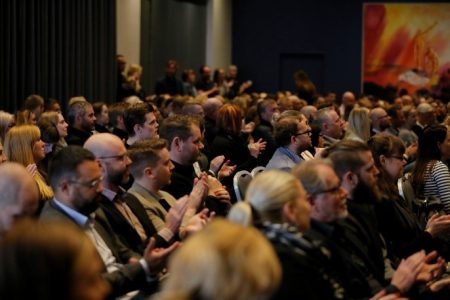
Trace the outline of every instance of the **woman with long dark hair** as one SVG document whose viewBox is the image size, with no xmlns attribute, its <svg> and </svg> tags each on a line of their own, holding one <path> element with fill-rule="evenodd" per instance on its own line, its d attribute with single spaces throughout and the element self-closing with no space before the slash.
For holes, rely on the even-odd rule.
<svg viewBox="0 0 450 300">
<path fill-rule="evenodd" d="M 418 151 L 415 165 L 412 171 L 412 182 L 417 196 L 422 196 L 426 197 L 431 196 L 438 197 L 443 205 L 446 213 L 450 214 L 450 173 L 448 167 L 444 162 L 450 159 L 450 133 L 447 127 L 443 125 L 433 125 L 425 128 L 423 134 L 419 139 Z"/>
</svg>

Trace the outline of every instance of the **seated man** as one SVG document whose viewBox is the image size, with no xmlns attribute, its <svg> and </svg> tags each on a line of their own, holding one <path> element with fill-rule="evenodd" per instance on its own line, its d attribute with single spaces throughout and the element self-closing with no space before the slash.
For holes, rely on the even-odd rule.
<svg viewBox="0 0 450 300">
<path fill-rule="evenodd" d="M 194 227 L 197 229 L 202 228 L 207 219 L 207 209 L 203 210 L 197 216 L 196 214 L 207 191 L 207 184 L 206 179 L 202 179 L 197 182 L 189 196 L 185 196 L 177 201 L 173 196 L 168 193 L 160 190 L 170 183 L 172 169 L 174 167 L 170 159 L 166 141 L 162 139 L 147 139 L 136 142 L 130 149 L 130 156 L 133 161 L 131 168 L 131 173 L 135 179 L 133 184 L 129 190 L 130 194 L 137 198 L 145 209 L 149 218 L 152 222 L 158 231 L 163 230 L 168 227 L 165 220 L 169 221 L 176 218 L 176 222 L 169 222 L 173 224 L 169 228 L 171 233 L 177 239 L 182 239 L 188 235 L 189 231 Z"/>
<path fill-rule="evenodd" d="M 274 134 L 276 142 L 279 146 L 266 167 L 268 169 L 279 169 L 289 171 L 297 164 L 305 160 L 301 155 L 303 151 L 306 151 L 311 145 L 311 128 L 308 126 L 304 117 L 300 119 L 296 117 L 287 117 L 279 120 L 275 125 L 275 132 Z"/>
<path fill-rule="evenodd" d="M 153 106 L 145 103 L 139 103 L 129 107 L 125 110 L 124 117 L 125 126 L 129 136 L 126 142 L 127 147 L 131 146 L 132 144 L 139 140 L 150 138 L 158 138 L 158 126 L 159 126 Z"/>
<path fill-rule="evenodd" d="M 77 145 L 82 146 L 87 139 L 92 135 L 92 132 L 95 128 L 95 120 L 96 120 L 92 104 L 86 101 L 81 101 L 80 100 L 73 102 L 69 107 L 67 115 L 67 119 L 69 124 L 68 132 L 68 136 L 65 138 L 68 145 Z"/>
<path fill-rule="evenodd" d="M 97 161 L 101 168 L 102 176 L 103 190 L 101 196 L 100 205 L 112 228 L 124 245 L 138 253 L 143 253 L 147 244 L 149 239 L 154 235 L 157 247 L 167 247 L 173 236 L 178 230 L 177 224 L 180 224 L 181 216 L 172 218 L 166 222 L 165 226 L 157 231 L 148 217 L 142 204 L 133 196 L 126 193 L 122 186 L 128 182 L 130 175 L 129 168 L 132 162 L 129 157 L 123 142 L 117 136 L 107 133 L 100 133 L 89 138 L 85 144 L 84 148 L 91 151 L 95 156 Z"/>
<path fill-rule="evenodd" d="M 334 109 L 331 107 L 324 107 L 326 108 L 319 109 L 316 114 L 315 119 L 317 123 L 320 128 L 324 141 L 324 146 L 328 147 L 337 142 L 341 140 L 344 135 L 344 122 Z"/>
<path fill-rule="evenodd" d="M 177 199 L 185 195 L 189 195 L 193 189 L 194 181 L 201 174 L 196 174 L 193 164 L 196 162 L 203 148 L 202 137 L 199 125 L 192 119 L 188 117 L 179 115 L 175 115 L 165 119 L 160 129 L 161 137 L 168 141 L 169 154 L 170 159 L 174 166 L 171 176 L 170 184 L 166 185 L 163 189 Z M 208 209 L 219 215 L 226 215 L 230 205 L 230 196 L 226 189 L 222 186 L 218 180 L 208 175 L 208 195 L 205 200 L 205 204 Z"/>
<path fill-rule="evenodd" d="M 92 153 L 87 150 L 77 146 L 70 146 L 63 149 L 55 155 L 49 170 L 50 183 L 55 193 L 55 197 L 46 203 L 40 216 L 40 220 L 60 220 L 81 227 L 93 242 L 104 265 L 104 277 L 112 285 L 112 296 L 117 297 L 139 289 L 146 289 L 147 293 L 155 292 L 158 282 L 157 273 L 163 268 L 165 259 L 178 246 L 177 242 L 167 249 L 155 249 L 155 239 L 151 239 L 142 257 L 124 246 L 113 232 L 109 223 L 101 210 L 97 210 L 103 188 L 101 170 Z M 137 293 L 133 292 L 128 298 Z"/>
</svg>

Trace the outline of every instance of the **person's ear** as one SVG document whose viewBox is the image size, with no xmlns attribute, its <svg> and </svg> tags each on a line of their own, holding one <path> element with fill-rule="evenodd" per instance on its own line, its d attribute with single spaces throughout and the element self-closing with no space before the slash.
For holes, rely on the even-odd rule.
<svg viewBox="0 0 450 300">
<path fill-rule="evenodd" d="M 143 174 L 146 177 L 150 177 L 151 179 L 154 174 L 152 167 L 149 166 L 145 168 L 144 167 Z"/>
<path fill-rule="evenodd" d="M 380 164 L 384 166 L 386 162 L 386 158 L 387 159 L 385 155 L 380 155 L 379 160 L 380 160 Z"/>
<path fill-rule="evenodd" d="M 283 213 L 283 218 L 289 223 L 295 225 L 297 225 L 296 214 L 296 207 L 294 201 L 289 201 L 283 205 L 282 211 Z"/>
<path fill-rule="evenodd" d="M 176 138 L 175 136 L 172 142 L 172 147 L 176 147 L 174 148 L 179 152 L 183 151 L 182 150 L 182 146 L 183 142 L 180 137 L 176 136 Z"/>
<path fill-rule="evenodd" d="M 133 126 L 133 130 L 136 136 L 140 131 L 141 129 L 141 126 L 138 124 L 136 124 Z"/>
<path fill-rule="evenodd" d="M 342 176 L 342 180 L 343 184 L 345 184 L 349 186 L 354 187 L 358 184 L 358 176 L 354 173 L 350 171 L 348 171 Z"/>
</svg>

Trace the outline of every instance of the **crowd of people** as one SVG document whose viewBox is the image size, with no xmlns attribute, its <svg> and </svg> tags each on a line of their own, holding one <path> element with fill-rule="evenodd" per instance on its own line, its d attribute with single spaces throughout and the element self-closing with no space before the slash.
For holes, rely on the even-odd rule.
<svg viewBox="0 0 450 300">
<path fill-rule="evenodd" d="M 141 66 L 126 64 L 125 57 L 118 55 L 118 101 L 92 103 L 82 96 L 70 98 L 64 114 L 59 101 L 32 94 L 26 98 L 22 109 L 16 112 L 0 112 L 0 298 L 11 299 L 218 299 L 447 299 L 450 295 L 447 261 L 450 257 L 450 170 L 450 120 L 444 102 L 427 94 L 401 95 L 394 99 L 380 99 L 372 95 L 355 96 L 354 92 L 319 94 L 305 72 L 295 73 L 296 92 L 282 91 L 275 94 L 248 93 L 252 81 L 239 81 L 237 66 L 216 69 L 212 79 L 210 66 L 201 66 L 198 79 L 193 69 L 184 70 L 181 81 L 177 76 L 177 62 L 167 61 L 165 74 L 156 84 L 154 94 L 148 94 L 140 84 Z M 250 171 L 263 166 L 264 171 L 254 175 L 241 201 L 237 201 L 234 178 L 238 171 Z"/>
</svg>

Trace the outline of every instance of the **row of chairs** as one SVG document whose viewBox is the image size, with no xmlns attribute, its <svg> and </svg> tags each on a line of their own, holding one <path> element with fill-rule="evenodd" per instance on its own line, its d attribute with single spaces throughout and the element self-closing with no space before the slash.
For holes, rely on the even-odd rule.
<svg viewBox="0 0 450 300">
<path fill-rule="evenodd" d="M 252 179 L 258 175 L 260 173 L 265 171 L 265 167 L 261 166 L 259 166 L 254 168 L 251 172 L 244 170 L 238 172 L 234 175 L 233 180 L 233 186 L 237 201 L 242 201 L 244 200 L 246 191 Z"/>
</svg>

